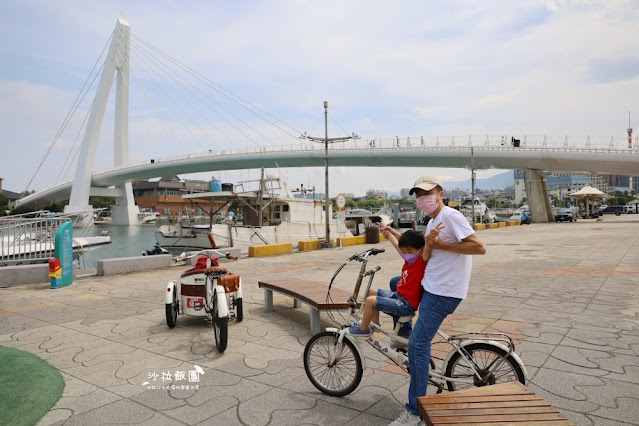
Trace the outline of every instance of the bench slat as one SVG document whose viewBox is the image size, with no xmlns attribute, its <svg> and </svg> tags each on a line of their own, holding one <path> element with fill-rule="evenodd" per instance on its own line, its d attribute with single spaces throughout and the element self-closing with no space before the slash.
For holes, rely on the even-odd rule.
<svg viewBox="0 0 639 426">
<path fill-rule="evenodd" d="M 430 403 L 427 405 L 429 412 L 433 410 L 458 409 L 475 408 L 498 408 L 507 409 L 513 407 L 519 407 L 523 406 L 532 407 L 537 407 L 550 406 L 547 402 L 540 398 L 537 400 L 515 401 L 486 402 L 484 401 L 478 402 L 446 403 L 439 404 L 441 403 L 434 404 Z"/>
<path fill-rule="evenodd" d="M 429 410 L 429 416 L 432 418 L 439 416 L 450 416 L 452 411 L 456 415 L 468 416 L 485 415 L 502 415 L 503 413 L 514 414 L 554 413 L 559 414 L 558 410 L 549 405 L 531 407 L 523 405 L 525 406 L 513 407 L 508 407 L 507 411 L 504 407 L 494 408 L 487 408 L 482 406 L 475 408 L 466 408 Z"/>
<path fill-rule="evenodd" d="M 541 426 L 574 426 L 574 423 L 567 420 L 537 420 L 533 421 L 527 421 L 505 422 L 487 422 L 469 423 L 473 426 Z"/>
<path fill-rule="evenodd" d="M 517 394 L 534 395 L 534 392 L 524 386 L 519 382 L 513 382 L 503 383 L 498 385 L 486 386 L 480 388 L 476 387 L 470 388 L 471 389 L 458 390 L 453 393 L 444 393 L 432 396 L 421 397 L 424 398 L 429 398 L 438 400 L 447 398 L 453 395 L 456 397 L 462 397 L 466 395 L 475 396 L 479 394 L 484 395 L 508 395 Z"/>
<path fill-rule="evenodd" d="M 556 421 L 567 420 L 560 413 L 538 413 L 536 414 L 512 414 L 490 415 L 466 416 L 458 416 L 458 415 L 446 417 L 442 416 L 429 417 L 429 418 L 433 425 L 451 424 L 458 424 L 498 422 L 538 421 Z"/>
<path fill-rule="evenodd" d="M 440 401 L 424 400 L 423 404 L 431 408 L 441 403 L 468 403 L 473 402 L 477 403 L 486 402 L 515 401 L 542 401 L 543 399 L 537 395 L 508 395 L 486 396 L 480 395 L 476 396 L 456 397 L 452 391 L 450 396 Z"/>
</svg>

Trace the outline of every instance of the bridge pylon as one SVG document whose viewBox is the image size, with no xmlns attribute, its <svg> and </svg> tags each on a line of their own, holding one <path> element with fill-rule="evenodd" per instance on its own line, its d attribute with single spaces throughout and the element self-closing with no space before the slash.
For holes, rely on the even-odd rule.
<svg viewBox="0 0 639 426">
<path fill-rule="evenodd" d="M 534 169 L 524 169 L 524 181 L 528 205 L 533 218 L 533 222 L 542 223 L 554 222 L 554 216 L 548 193 L 543 171 Z"/>
<path fill-rule="evenodd" d="M 134 201 L 131 182 L 119 184 L 112 188 L 100 188 L 91 186 L 93 170 L 98 139 L 110 91 L 115 75 L 116 85 L 115 114 L 114 125 L 114 167 L 129 163 L 128 119 L 129 113 L 130 30 L 128 22 L 120 18 L 116 24 L 104 65 L 100 80 L 88 120 L 81 147 L 69 202 L 65 209 L 65 213 L 75 213 L 84 212 L 93 208 L 89 204 L 89 196 L 114 196 L 116 200 L 115 205 L 111 207 L 113 224 L 127 225 L 139 223 L 138 214 L 139 210 Z M 91 219 L 90 215 L 85 215 L 84 223 Z"/>
</svg>

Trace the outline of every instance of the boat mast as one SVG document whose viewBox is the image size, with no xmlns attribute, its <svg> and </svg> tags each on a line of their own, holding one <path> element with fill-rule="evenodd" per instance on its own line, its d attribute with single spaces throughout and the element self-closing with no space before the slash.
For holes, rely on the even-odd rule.
<svg viewBox="0 0 639 426">
<path fill-rule="evenodd" d="M 259 227 L 263 225 L 263 189 L 265 184 L 264 177 L 264 169 L 262 166 L 261 171 L 260 185 L 259 196 L 259 206 L 258 219 Z"/>
</svg>

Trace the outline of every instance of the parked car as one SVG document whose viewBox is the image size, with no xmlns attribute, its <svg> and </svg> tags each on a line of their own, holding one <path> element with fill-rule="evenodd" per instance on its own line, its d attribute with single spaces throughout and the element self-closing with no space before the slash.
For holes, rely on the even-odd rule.
<svg viewBox="0 0 639 426">
<path fill-rule="evenodd" d="M 570 222 L 577 221 L 577 214 L 570 208 L 560 208 L 555 216 L 555 221 L 558 222 L 568 221 Z"/>
<path fill-rule="evenodd" d="M 604 214 L 614 214 L 618 216 L 625 212 L 624 211 L 624 206 L 622 205 L 608 205 L 599 213 Z"/>
<path fill-rule="evenodd" d="M 639 213 L 639 204 L 628 204 L 624 206 L 624 210 L 626 212 L 624 213 L 633 214 Z"/>
</svg>

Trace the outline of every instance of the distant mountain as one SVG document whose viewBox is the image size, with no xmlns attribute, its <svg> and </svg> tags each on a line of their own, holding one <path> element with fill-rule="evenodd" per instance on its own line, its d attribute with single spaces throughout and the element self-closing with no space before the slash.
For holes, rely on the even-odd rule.
<svg viewBox="0 0 639 426">
<path fill-rule="evenodd" d="M 477 179 L 476 184 L 476 189 L 491 190 L 500 190 L 504 189 L 508 186 L 514 186 L 514 172 L 511 170 L 494 176 L 489 178 L 481 179 Z M 453 189 L 460 189 L 470 191 L 471 189 L 471 182 L 469 178 L 468 180 L 454 181 L 442 181 L 444 188 L 448 190 Z M 400 191 L 387 191 L 387 196 L 400 196 Z"/>
<path fill-rule="evenodd" d="M 509 186 L 514 186 L 514 171 L 507 171 L 489 178 L 481 179 L 476 179 L 475 186 L 476 189 L 491 190 L 501 190 Z M 452 189 L 457 188 L 471 191 L 471 179 L 460 181 L 443 181 L 442 183 L 445 189 Z"/>
</svg>

